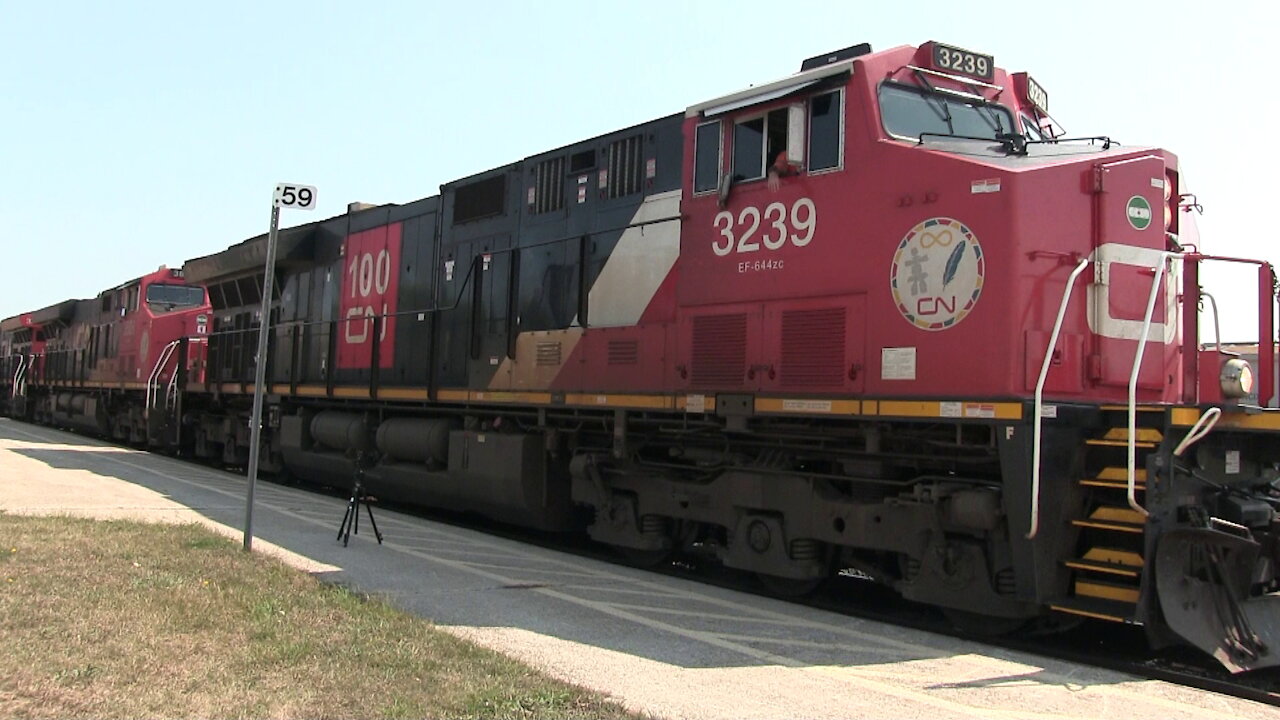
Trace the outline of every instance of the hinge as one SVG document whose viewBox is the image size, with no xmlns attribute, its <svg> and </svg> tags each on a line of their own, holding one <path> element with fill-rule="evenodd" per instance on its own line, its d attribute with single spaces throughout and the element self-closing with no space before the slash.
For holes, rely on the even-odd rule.
<svg viewBox="0 0 1280 720">
<path fill-rule="evenodd" d="M 1093 169 L 1094 173 L 1093 182 L 1093 193 L 1100 193 L 1104 191 L 1104 183 L 1105 169 L 1101 166 L 1095 166 Z"/>
</svg>

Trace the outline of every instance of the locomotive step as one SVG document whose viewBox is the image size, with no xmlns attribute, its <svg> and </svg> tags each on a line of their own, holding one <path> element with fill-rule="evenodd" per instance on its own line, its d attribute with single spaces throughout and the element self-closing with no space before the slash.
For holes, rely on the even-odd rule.
<svg viewBox="0 0 1280 720">
<path fill-rule="evenodd" d="M 1141 443 L 1148 443 L 1157 444 L 1163 439 L 1163 435 L 1158 429 L 1142 427 L 1135 428 L 1137 441 Z M 1115 427 L 1108 430 L 1102 438 L 1109 441 L 1114 441 L 1127 443 L 1129 436 L 1127 427 Z"/>
<path fill-rule="evenodd" d="M 1131 604 L 1092 598 L 1073 597 L 1050 603 L 1050 608 L 1055 611 L 1112 622 L 1136 625 L 1143 625 L 1140 621 L 1133 617 L 1135 607 Z"/>
<path fill-rule="evenodd" d="M 1106 600 L 1134 605 L 1139 601 L 1139 590 L 1138 586 L 1125 585 L 1091 579 L 1077 579 L 1074 584 L 1075 596 Z"/>
<path fill-rule="evenodd" d="M 1094 547 L 1090 549 L 1082 558 L 1064 562 L 1066 566 L 1074 569 L 1133 578 L 1139 577 L 1143 563 L 1142 555 L 1130 551 L 1113 548 Z"/>
<path fill-rule="evenodd" d="M 1127 436 L 1125 439 L 1117 440 L 1102 438 L 1090 438 L 1085 441 L 1086 444 L 1092 446 L 1119 447 L 1128 447 Z M 1153 442 L 1146 442 L 1140 440 L 1134 443 L 1135 448 L 1146 449 L 1151 449 L 1156 447 L 1157 443 Z"/>
<path fill-rule="evenodd" d="M 1142 534 L 1144 531 L 1145 519 L 1140 513 L 1127 507 L 1109 506 L 1100 506 L 1093 511 L 1088 518 L 1072 520 L 1072 524 L 1078 527 L 1092 528 L 1137 534 Z"/>
<path fill-rule="evenodd" d="M 1120 489 L 1127 489 L 1127 469 L 1122 467 L 1106 467 L 1099 472 L 1096 477 L 1082 479 L 1079 484 L 1087 486 Z M 1147 473 L 1145 469 L 1135 469 L 1135 486 L 1139 489 L 1145 489 L 1145 484 Z"/>
</svg>

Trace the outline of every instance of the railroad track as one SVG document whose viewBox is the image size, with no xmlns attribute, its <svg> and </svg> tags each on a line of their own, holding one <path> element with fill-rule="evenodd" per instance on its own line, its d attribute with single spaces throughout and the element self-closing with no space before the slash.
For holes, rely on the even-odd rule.
<svg viewBox="0 0 1280 720">
<path fill-rule="evenodd" d="M 1072 629 L 1050 634 L 1027 632 L 997 637 L 979 636 L 957 630 L 936 608 L 907 602 L 885 587 L 847 576 L 835 577 L 814 595 L 789 601 L 834 613 L 965 639 L 1011 650 L 1205 690 L 1280 707 L 1280 668 L 1233 676 L 1210 659 L 1182 647 L 1158 652 L 1149 651 L 1141 628 L 1086 621 Z M 591 542 L 583 535 L 551 534 L 500 524 L 482 518 L 417 507 L 394 505 L 395 511 L 569 554 L 617 564 L 631 564 L 606 547 Z M 775 597 L 753 575 L 690 556 L 676 559 L 647 569 L 659 574 L 688 579 L 736 591 Z M 302 487 L 311 491 L 345 499 L 350 489 L 267 477 L 267 481 Z"/>
</svg>

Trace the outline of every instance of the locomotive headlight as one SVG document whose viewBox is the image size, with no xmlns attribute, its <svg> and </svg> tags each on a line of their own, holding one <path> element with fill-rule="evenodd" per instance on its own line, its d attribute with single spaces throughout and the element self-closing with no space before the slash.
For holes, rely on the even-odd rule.
<svg viewBox="0 0 1280 720">
<path fill-rule="evenodd" d="M 1224 363 L 1220 376 L 1220 385 L 1224 396 L 1230 398 L 1242 398 L 1248 396 L 1253 388 L 1253 375 L 1250 365 L 1244 360 L 1237 358 L 1233 358 Z"/>
</svg>

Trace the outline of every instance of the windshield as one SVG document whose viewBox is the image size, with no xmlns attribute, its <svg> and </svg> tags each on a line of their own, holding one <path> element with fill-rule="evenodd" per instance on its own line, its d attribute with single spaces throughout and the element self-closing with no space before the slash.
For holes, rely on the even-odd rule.
<svg viewBox="0 0 1280 720">
<path fill-rule="evenodd" d="M 1012 132 L 1015 127 L 1011 113 L 1005 107 L 909 86 L 885 83 L 880 86 L 879 98 L 883 124 L 891 135 L 916 139 L 924 133 L 996 139 L 997 135 Z"/>
<path fill-rule="evenodd" d="M 204 289 L 200 287 L 181 285 L 154 284 L 147 287 L 146 300 L 153 311 L 169 311 L 182 308 L 196 307 L 204 304 L 205 298 Z"/>
</svg>

